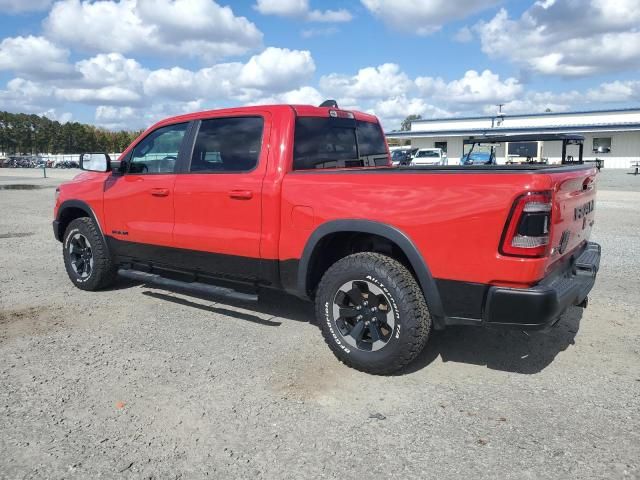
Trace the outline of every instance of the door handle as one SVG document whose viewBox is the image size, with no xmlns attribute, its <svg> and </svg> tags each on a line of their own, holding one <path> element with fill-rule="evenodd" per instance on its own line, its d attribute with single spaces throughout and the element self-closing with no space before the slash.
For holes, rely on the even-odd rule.
<svg viewBox="0 0 640 480">
<path fill-rule="evenodd" d="M 248 190 L 231 190 L 229 193 L 229 197 L 233 199 L 242 200 L 248 200 L 252 198 L 253 196 L 253 192 Z"/>
<path fill-rule="evenodd" d="M 158 197 L 164 197 L 168 196 L 170 192 L 168 188 L 152 188 L 150 191 L 151 195 Z"/>
</svg>

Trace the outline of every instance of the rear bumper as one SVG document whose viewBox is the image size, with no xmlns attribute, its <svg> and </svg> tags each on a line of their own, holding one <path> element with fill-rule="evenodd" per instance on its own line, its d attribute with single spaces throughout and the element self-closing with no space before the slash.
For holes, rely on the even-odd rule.
<svg viewBox="0 0 640 480">
<path fill-rule="evenodd" d="M 524 329 L 539 329 L 552 325 L 557 322 L 562 314 L 569 306 L 581 304 L 587 297 L 594 285 L 599 266 L 601 254 L 600 245 L 589 241 L 582 251 L 571 257 L 559 268 L 535 286 L 527 289 L 519 289 L 493 286 L 488 289 L 483 316 L 483 323 L 488 326 L 497 326 L 514 327 Z"/>
</svg>

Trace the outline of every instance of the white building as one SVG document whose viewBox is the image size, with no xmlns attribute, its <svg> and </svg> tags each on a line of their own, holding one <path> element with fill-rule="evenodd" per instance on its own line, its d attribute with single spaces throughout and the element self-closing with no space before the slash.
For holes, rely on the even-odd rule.
<svg viewBox="0 0 640 480">
<path fill-rule="evenodd" d="M 431 119 L 413 121 L 409 132 L 390 132 L 386 134 L 389 139 L 410 140 L 413 148 L 441 148 L 446 151 L 450 165 L 457 164 L 463 153 L 463 140 L 473 138 L 477 139 L 486 136 L 558 133 L 577 134 L 585 137 L 584 146 L 584 160 L 603 159 L 605 168 L 629 168 L 632 162 L 640 161 L 640 107 L 614 110 L 510 115 L 506 113 L 493 116 Z M 505 142 L 497 147 L 495 154 L 499 163 L 506 163 L 508 155 L 512 155 L 518 152 L 533 152 L 530 156 L 540 159 L 548 159 L 549 163 L 558 163 L 561 157 L 561 142 L 538 142 L 538 145 L 523 145 Z"/>
</svg>

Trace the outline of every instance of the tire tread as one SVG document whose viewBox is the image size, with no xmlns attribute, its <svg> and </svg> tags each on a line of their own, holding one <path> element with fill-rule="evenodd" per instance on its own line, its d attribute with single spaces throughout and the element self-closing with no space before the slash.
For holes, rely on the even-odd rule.
<svg viewBox="0 0 640 480">
<path fill-rule="evenodd" d="M 343 258 L 332 265 L 324 274 L 319 284 L 316 297 L 316 315 L 321 327 L 324 339 L 338 359 L 347 366 L 368 373 L 382 375 L 389 375 L 401 369 L 413 361 L 424 348 L 428 340 L 431 329 L 431 318 L 423 293 L 416 280 L 408 269 L 395 259 L 383 254 L 372 252 L 360 252 Z M 334 340 L 324 320 L 323 302 L 319 299 L 323 297 L 322 292 L 328 289 L 332 278 L 339 274 L 357 269 L 364 266 L 373 272 L 381 272 L 392 279 L 395 286 L 396 303 L 403 303 L 406 310 L 414 313 L 401 324 L 404 330 L 408 329 L 404 347 L 394 354 L 391 360 L 381 364 L 365 364 L 344 353 Z"/>
<path fill-rule="evenodd" d="M 92 251 L 94 258 L 94 267 L 95 277 L 90 279 L 85 283 L 79 283 L 73 280 L 75 275 L 65 257 L 65 267 L 70 278 L 78 288 L 91 291 L 99 290 L 107 287 L 114 283 L 117 273 L 116 265 L 108 253 L 107 247 L 95 222 L 92 218 L 86 217 L 80 217 L 70 222 L 66 229 L 63 241 L 63 251 L 67 241 L 67 234 L 75 228 L 77 228 L 88 237 L 92 246 Z"/>
</svg>

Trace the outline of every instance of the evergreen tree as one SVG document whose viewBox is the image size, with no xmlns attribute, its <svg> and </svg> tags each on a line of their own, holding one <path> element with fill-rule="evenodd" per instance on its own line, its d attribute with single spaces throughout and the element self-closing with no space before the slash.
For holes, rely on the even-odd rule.
<svg viewBox="0 0 640 480">
<path fill-rule="evenodd" d="M 75 154 L 92 151 L 103 151 L 111 153 L 121 152 L 141 133 L 132 131 L 112 131 L 86 124 L 75 122 L 60 123 L 43 116 L 23 114 L 18 114 L 0 111 L 0 151 L 9 154 Z"/>
</svg>

